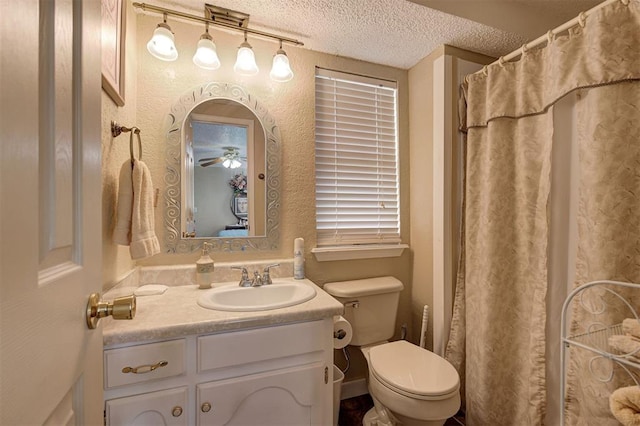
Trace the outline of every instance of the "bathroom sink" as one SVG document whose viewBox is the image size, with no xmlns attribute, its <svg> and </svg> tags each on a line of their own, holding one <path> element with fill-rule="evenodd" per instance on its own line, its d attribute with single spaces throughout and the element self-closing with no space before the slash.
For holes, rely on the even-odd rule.
<svg viewBox="0 0 640 426">
<path fill-rule="evenodd" d="M 313 287 L 302 283 L 290 282 L 285 281 L 257 287 L 240 287 L 236 285 L 226 286 L 212 289 L 207 291 L 199 297 L 197 302 L 200 306 L 208 309 L 226 311 L 257 311 L 268 310 L 292 306 L 305 302 L 315 297 L 316 291 Z"/>
</svg>

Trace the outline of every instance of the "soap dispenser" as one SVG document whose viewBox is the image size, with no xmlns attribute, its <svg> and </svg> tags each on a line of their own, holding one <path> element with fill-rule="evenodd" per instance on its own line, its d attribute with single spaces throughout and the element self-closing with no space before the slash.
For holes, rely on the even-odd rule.
<svg viewBox="0 0 640 426">
<path fill-rule="evenodd" d="M 213 281 L 214 263 L 209 254 L 210 243 L 204 241 L 203 245 L 201 258 L 196 262 L 196 281 L 200 289 L 207 289 L 211 288 L 212 281 Z"/>
</svg>

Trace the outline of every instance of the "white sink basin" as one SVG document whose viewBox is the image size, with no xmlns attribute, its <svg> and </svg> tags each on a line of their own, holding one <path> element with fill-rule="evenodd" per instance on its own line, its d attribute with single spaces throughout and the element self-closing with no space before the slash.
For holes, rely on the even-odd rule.
<svg viewBox="0 0 640 426">
<path fill-rule="evenodd" d="M 197 302 L 200 306 L 208 309 L 226 311 L 258 311 L 276 309 L 296 305 L 307 301 L 315 297 L 316 291 L 313 287 L 302 283 L 288 282 L 277 282 L 270 285 L 265 285 L 258 287 L 240 287 L 236 285 L 226 286 L 212 289 L 207 291 L 199 297 Z"/>
</svg>

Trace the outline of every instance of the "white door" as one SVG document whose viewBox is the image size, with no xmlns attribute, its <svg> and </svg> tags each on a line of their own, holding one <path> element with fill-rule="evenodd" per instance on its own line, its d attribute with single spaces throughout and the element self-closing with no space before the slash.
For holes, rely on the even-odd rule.
<svg viewBox="0 0 640 426">
<path fill-rule="evenodd" d="M 101 155 L 100 82 L 101 42 L 100 0 L 0 0 L 0 266 L 0 425 L 83 425 L 102 424 L 102 337 L 100 328 L 90 331 L 86 325 L 85 312 L 88 295 L 101 289 Z"/>
</svg>

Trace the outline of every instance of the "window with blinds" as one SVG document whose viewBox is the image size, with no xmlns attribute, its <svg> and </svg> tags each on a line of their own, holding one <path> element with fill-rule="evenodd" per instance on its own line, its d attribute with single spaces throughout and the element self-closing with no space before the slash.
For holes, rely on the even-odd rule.
<svg viewBox="0 0 640 426">
<path fill-rule="evenodd" d="M 376 79 L 317 68 L 316 72 L 315 133 L 316 199 L 316 222 L 318 246 L 327 246 L 400 242 L 397 116 L 397 91 L 395 82 Z"/>
</svg>

